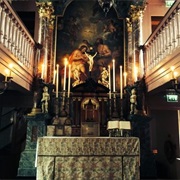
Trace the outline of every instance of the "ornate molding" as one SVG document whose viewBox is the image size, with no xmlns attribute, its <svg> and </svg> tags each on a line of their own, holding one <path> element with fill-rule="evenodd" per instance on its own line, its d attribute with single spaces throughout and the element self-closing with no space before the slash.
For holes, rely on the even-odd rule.
<svg viewBox="0 0 180 180">
<path fill-rule="evenodd" d="M 140 20 L 138 19 L 141 17 L 146 6 L 146 4 L 141 6 L 137 5 L 139 6 L 134 5 L 130 5 L 130 9 L 128 14 L 129 14 L 130 19 L 132 19 L 132 21 Z"/>
<path fill-rule="evenodd" d="M 40 17 L 45 17 L 49 19 L 51 19 L 51 16 L 54 12 L 54 8 L 52 2 L 36 2 L 36 6 L 40 9 L 38 10 Z"/>
</svg>

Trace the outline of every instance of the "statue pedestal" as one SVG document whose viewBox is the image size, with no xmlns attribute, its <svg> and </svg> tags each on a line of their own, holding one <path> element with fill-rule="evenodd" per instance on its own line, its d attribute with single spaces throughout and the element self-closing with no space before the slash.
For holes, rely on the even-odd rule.
<svg viewBox="0 0 180 180">
<path fill-rule="evenodd" d="M 26 144 L 25 149 L 21 154 L 21 155 L 19 163 L 18 174 L 19 178 L 21 176 L 26 177 L 24 176 L 34 177 L 36 176 L 35 159 L 36 155 L 36 151 L 37 141 L 38 137 L 41 137 L 46 135 L 46 125 L 47 119 L 49 119 L 50 118 L 48 114 L 41 113 L 33 114 L 32 113 L 27 116 L 27 127 Z"/>
</svg>

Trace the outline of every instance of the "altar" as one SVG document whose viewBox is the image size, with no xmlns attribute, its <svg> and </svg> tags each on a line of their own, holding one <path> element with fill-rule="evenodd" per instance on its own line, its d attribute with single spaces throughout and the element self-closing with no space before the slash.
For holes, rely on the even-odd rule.
<svg viewBox="0 0 180 180">
<path fill-rule="evenodd" d="M 39 137 L 37 144 L 36 160 L 35 164 L 37 169 L 37 173 L 36 178 L 38 180 L 82 180 L 128 180 L 133 179 L 137 180 L 140 179 L 140 174 L 139 170 L 140 162 L 140 143 L 138 138 L 134 137 Z"/>
</svg>

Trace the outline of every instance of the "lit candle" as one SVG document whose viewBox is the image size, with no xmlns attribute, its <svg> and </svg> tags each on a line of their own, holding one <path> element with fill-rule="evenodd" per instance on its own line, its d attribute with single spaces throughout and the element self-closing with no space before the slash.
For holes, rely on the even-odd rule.
<svg viewBox="0 0 180 180">
<path fill-rule="evenodd" d="M 124 72 L 124 87 L 126 87 L 127 83 L 127 72 Z"/>
<path fill-rule="evenodd" d="M 175 67 L 173 66 L 171 66 L 172 75 L 172 79 L 176 79 L 177 75 L 177 72 L 173 71 L 175 70 Z"/>
<path fill-rule="evenodd" d="M 57 63 L 56 67 L 57 65 L 57 69 L 56 73 L 57 71 L 56 78 L 56 98 L 58 98 L 58 94 L 59 80 L 59 65 Z"/>
<path fill-rule="evenodd" d="M 71 65 L 69 65 L 69 69 L 68 78 L 68 99 L 70 96 L 70 87 L 71 73 Z"/>
<path fill-rule="evenodd" d="M 108 65 L 109 77 L 109 99 L 111 99 L 111 74 L 110 65 Z"/>
<path fill-rule="evenodd" d="M 5 82 L 7 82 L 8 78 L 9 70 L 7 69 L 5 69 Z"/>
<path fill-rule="evenodd" d="M 122 66 L 120 66 L 120 99 L 122 99 L 123 95 L 123 87 L 122 78 L 123 80 L 122 75 Z"/>
<path fill-rule="evenodd" d="M 63 89 L 65 92 L 66 88 L 66 73 L 67 63 L 67 59 L 65 59 L 65 63 L 63 64 L 65 64 L 64 69 L 64 85 Z"/>
<path fill-rule="evenodd" d="M 42 64 L 41 77 L 42 80 L 44 77 L 44 64 Z"/>
<path fill-rule="evenodd" d="M 11 77 L 11 73 L 13 66 L 13 64 L 9 64 L 10 72 L 9 73 L 9 77 Z"/>
<path fill-rule="evenodd" d="M 113 92 L 115 92 L 115 60 L 114 59 L 112 60 L 113 64 Z"/>
<path fill-rule="evenodd" d="M 138 70 L 137 66 L 134 66 L 134 82 L 138 81 L 137 80 Z"/>
<path fill-rule="evenodd" d="M 54 84 L 55 84 L 56 76 L 56 70 L 54 70 L 53 83 Z"/>
</svg>

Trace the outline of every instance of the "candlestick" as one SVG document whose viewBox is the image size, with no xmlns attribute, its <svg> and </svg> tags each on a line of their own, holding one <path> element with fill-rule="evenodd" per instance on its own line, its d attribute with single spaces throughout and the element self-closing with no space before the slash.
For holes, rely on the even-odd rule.
<svg viewBox="0 0 180 180">
<path fill-rule="evenodd" d="M 138 70 L 137 66 L 134 66 L 134 82 L 138 81 L 137 80 Z"/>
<path fill-rule="evenodd" d="M 127 74 L 128 73 L 124 72 L 124 87 L 126 87 L 127 83 Z"/>
<path fill-rule="evenodd" d="M 64 69 L 64 85 L 63 89 L 65 92 L 66 88 L 66 73 L 67 63 L 67 59 L 65 59 L 65 63 L 63 64 L 65 64 Z"/>
<path fill-rule="evenodd" d="M 56 67 L 57 65 L 57 69 L 56 82 L 56 98 L 58 98 L 58 94 L 59 80 L 59 65 L 57 63 Z"/>
<path fill-rule="evenodd" d="M 68 99 L 70 96 L 70 87 L 71 73 L 71 65 L 69 65 L 69 69 L 68 78 Z"/>
<path fill-rule="evenodd" d="M 54 84 L 55 84 L 56 76 L 56 70 L 54 70 L 53 83 Z"/>
<path fill-rule="evenodd" d="M 122 83 L 123 85 L 122 80 L 122 64 L 120 67 L 120 99 L 122 99 L 123 95 L 123 86 Z"/>
<path fill-rule="evenodd" d="M 42 80 L 44 77 L 44 64 L 42 64 L 41 77 Z"/>
<path fill-rule="evenodd" d="M 45 47 L 46 46 L 45 50 L 44 61 L 44 80 L 46 83 L 47 79 L 47 72 L 48 62 L 47 64 L 48 58 L 48 54 L 47 45 L 47 41 L 46 43 Z"/>
<path fill-rule="evenodd" d="M 111 74 L 110 65 L 108 65 L 109 77 L 109 99 L 111 99 Z"/>
<path fill-rule="evenodd" d="M 115 60 L 114 59 L 112 60 L 113 64 L 113 92 L 115 92 Z"/>
</svg>

